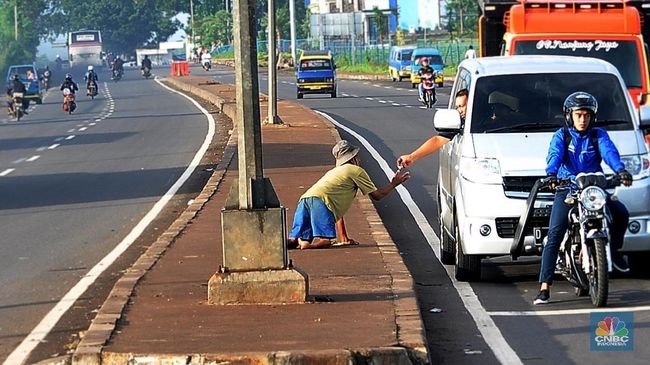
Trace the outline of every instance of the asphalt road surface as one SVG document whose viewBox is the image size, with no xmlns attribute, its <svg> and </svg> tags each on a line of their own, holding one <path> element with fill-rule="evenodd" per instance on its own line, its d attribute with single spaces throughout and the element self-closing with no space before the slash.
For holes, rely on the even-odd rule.
<svg viewBox="0 0 650 365">
<path fill-rule="evenodd" d="M 595 325 L 607 314 L 594 311 L 588 297 L 576 297 L 571 286 L 559 277 L 555 283 L 551 304 L 543 307 L 531 305 L 538 290 L 537 278 L 540 260 L 534 257 L 512 262 L 507 257 L 483 260 L 483 279 L 477 283 L 459 283 L 452 278 L 453 267 L 442 265 L 433 252 L 429 242 L 437 242 L 438 229 L 436 187 L 438 159 L 436 155 L 421 160 L 409 169 L 413 177 L 405 184 L 405 193 L 394 194 L 375 204 L 391 236 L 396 243 L 414 279 L 422 316 L 425 322 L 426 336 L 433 363 L 458 364 L 550 364 L 599 364 L 615 362 L 630 364 L 647 364 L 650 357 L 650 282 L 647 274 L 615 276 L 611 279 L 609 301 L 607 311 L 633 314 L 632 323 L 627 323 L 628 329 L 633 326 L 633 352 L 591 351 Z M 417 100 L 417 93 L 408 82 L 338 80 L 338 98 L 333 99 L 328 95 L 307 95 L 301 100 L 296 100 L 295 77 L 287 72 L 278 76 L 278 97 L 294 100 L 330 116 L 343 137 L 363 146 L 361 158 L 370 175 L 378 185 L 387 183 L 390 173 L 379 162 L 385 162 L 394 171 L 398 156 L 412 151 L 433 133 L 433 111 L 425 109 Z M 233 69 L 219 67 L 210 72 L 219 81 L 233 83 Z M 451 84 L 447 84 L 437 92 L 438 100 L 436 107 L 447 108 Z M 260 73 L 260 89 L 265 93 L 268 83 L 266 73 Z"/>
<path fill-rule="evenodd" d="M 120 82 L 110 81 L 108 72 L 100 72 L 99 95 L 93 100 L 86 96 L 81 70 L 73 73 L 81 89 L 77 95 L 78 109 L 70 115 L 62 111 L 62 96 L 57 87 L 50 89 L 41 105 L 33 105 L 28 116 L 18 122 L 4 116 L 0 117 L 0 362 L 4 360 L 82 278 L 93 275 L 89 271 L 121 242 L 126 241 L 127 236 L 184 173 L 208 136 L 208 119 L 188 100 L 166 89 L 152 79 L 145 80 L 134 70 L 128 69 Z M 66 334 L 35 358 L 45 358 L 64 352 L 63 346 L 70 336 L 87 328 L 89 312 L 101 305 L 101 299 L 112 286 L 111 277 L 115 279 L 144 248 L 135 246 L 131 253 L 120 257 L 112 271 L 107 269 L 104 287 L 89 291 L 75 302 L 71 312 L 76 312 L 76 317 L 62 321 L 54 331 Z M 186 201 L 168 205 L 167 210 L 181 211 Z M 194 186 L 184 192 L 194 196 L 203 186 Z M 153 223 L 145 237 L 153 236 L 159 228 Z M 47 347 L 48 340 L 42 339 L 42 347 Z"/>
</svg>

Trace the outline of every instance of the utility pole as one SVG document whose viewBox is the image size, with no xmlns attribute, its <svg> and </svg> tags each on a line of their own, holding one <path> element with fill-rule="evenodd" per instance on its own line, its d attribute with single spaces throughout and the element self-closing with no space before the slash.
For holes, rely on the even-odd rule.
<svg viewBox="0 0 650 365">
<path fill-rule="evenodd" d="M 295 9 L 294 1 L 296 0 L 289 0 L 290 23 L 290 30 L 291 46 L 292 62 L 294 66 L 297 64 L 296 54 L 295 39 Z"/>
<path fill-rule="evenodd" d="M 193 49 L 195 45 L 195 39 L 194 20 L 194 13 L 193 0 L 190 0 L 190 20 L 191 40 L 192 45 Z"/>
<path fill-rule="evenodd" d="M 16 42 L 18 39 L 18 6 L 17 4 L 18 0 L 16 0 L 16 2 L 14 6 L 14 22 L 15 38 Z"/>
<path fill-rule="evenodd" d="M 276 50 L 276 0 L 268 0 L 268 43 L 268 91 L 268 116 L 265 122 L 267 124 L 282 124 L 282 121 L 277 112 L 277 80 L 276 67 L 277 63 Z"/>
<path fill-rule="evenodd" d="M 234 181 L 221 215 L 223 264 L 208 281 L 208 303 L 218 305 L 247 304 L 273 304 L 302 303 L 306 301 L 308 289 L 307 276 L 289 264 L 287 250 L 286 209 L 281 205 L 270 180 L 263 177 L 261 130 L 255 19 L 255 0 L 234 0 L 234 30 L 236 108 L 235 121 L 238 145 L 238 179 Z"/>
</svg>

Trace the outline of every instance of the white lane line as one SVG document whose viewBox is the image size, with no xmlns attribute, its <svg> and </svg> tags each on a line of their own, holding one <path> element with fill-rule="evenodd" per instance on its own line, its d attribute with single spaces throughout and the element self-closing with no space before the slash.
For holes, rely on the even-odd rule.
<svg viewBox="0 0 650 365">
<path fill-rule="evenodd" d="M 341 95 L 345 97 L 346 97 L 350 96 L 346 93 L 342 93 Z"/>
<path fill-rule="evenodd" d="M 380 88 L 383 86 L 376 84 L 374 84 L 371 86 Z"/>
<path fill-rule="evenodd" d="M 421 109 L 427 109 L 427 107 L 423 106 L 418 107 Z"/>
<path fill-rule="evenodd" d="M 406 108 L 411 108 L 414 106 L 409 105 L 405 105 Z"/>
<path fill-rule="evenodd" d="M 390 105 L 397 106 L 401 106 L 401 104 L 397 103 L 393 103 Z"/>
<path fill-rule="evenodd" d="M 97 124 L 93 122 L 94 123 L 89 123 L 89 126 L 96 126 Z"/>
<path fill-rule="evenodd" d="M 55 149 L 56 148 L 60 146 L 60 144 L 53 144 L 48 147 L 46 148 L 49 150 Z"/>
<path fill-rule="evenodd" d="M 12 172 L 15 171 L 15 168 L 11 168 L 7 169 L 3 170 L 5 171 L 0 172 L 0 177 L 3 177 L 8 175 Z"/>
<path fill-rule="evenodd" d="M 64 137 L 59 137 L 54 140 L 56 142 L 58 142 L 64 140 Z"/>
<path fill-rule="evenodd" d="M 31 332 L 23 340 L 4 361 L 3 365 L 22 364 L 27 360 L 34 348 L 44 340 L 60 319 L 81 296 L 113 262 L 117 260 L 132 244 L 158 215 L 169 201 L 189 178 L 198 167 L 209 146 L 215 132 L 215 121 L 208 111 L 188 96 L 164 85 L 159 80 L 154 79 L 159 85 L 190 100 L 206 117 L 208 122 L 208 129 L 205 139 L 186 169 L 180 177 L 156 203 L 121 242 L 99 262 L 72 288 L 62 298 L 45 316 Z"/>
<path fill-rule="evenodd" d="M 570 315 L 585 314 L 601 312 L 627 312 L 650 311 L 650 306 L 636 306 L 634 307 L 618 307 L 596 308 L 570 309 L 566 310 L 551 310 L 529 311 L 497 311 L 487 312 L 491 316 L 551 316 Z"/>
<path fill-rule="evenodd" d="M 39 152 L 45 151 L 47 148 L 47 146 L 43 146 L 38 148 L 37 147 L 36 151 Z"/>
<path fill-rule="evenodd" d="M 19 164 L 25 161 L 27 159 L 25 158 L 22 158 L 18 159 L 12 162 L 12 164 Z"/>
<path fill-rule="evenodd" d="M 474 320 L 483 338 L 492 351 L 499 362 L 503 364 L 516 365 L 523 363 L 516 353 L 510 346 L 488 313 L 483 306 L 469 283 L 457 281 L 454 277 L 453 266 L 441 264 L 456 289 L 464 305 Z M 412 198 L 409 192 L 404 186 L 400 185 L 395 189 L 410 212 L 435 256 L 440 262 L 439 251 L 440 240 L 424 215 Z M 353 130 L 341 124 L 328 115 L 319 111 L 316 111 L 338 127 L 355 137 L 368 151 L 377 162 L 389 181 L 394 176 L 394 171 L 369 142 L 362 136 Z"/>
<path fill-rule="evenodd" d="M 40 155 L 34 155 L 30 157 L 25 160 L 27 162 L 32 162 L 40 158 Z"/>
<path fill-rule="evenodd" d="M 66 137 L 65 136 L 65 140 L 71 140 L 75 138 L 77 136 L 75 135 L 70 135 Z"/>
<path fill-rule="evenodd" d="M 78 131 L 84 131 L 88 129 L 88 127 L 82 127 L 78 129 L 80 130 Z"/>
<path fill-rule="evenodd" d="M 371 97 L 367 97 L 364 99 L 371 101 L 373 101 L 375 99 Z"/>
<path fill-rule="evenodd" d="M 70 129 L 66 132 L 68 133 L 72 133 L 75 132 L 75 129 Z"/>
<path fill-rule="evenodd" d="M 381 100 L 377 100 L 378 102 L 383 104 L 387 103 L 387 101 Z"/>
<path fill-rule="evenodd" d="M 354 98 L 358 98 L 360 96 L 353 94 L 349 95 Z"/>
</svg>

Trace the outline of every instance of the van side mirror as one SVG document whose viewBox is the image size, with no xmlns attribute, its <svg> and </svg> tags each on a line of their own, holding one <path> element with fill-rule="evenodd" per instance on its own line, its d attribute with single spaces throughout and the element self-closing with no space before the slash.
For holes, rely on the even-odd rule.
<svg viewBox="0 0 650 365">
<path fill-rule="evenodd" d="M 438 109 L 435 113 L 433 119 L 435 129 L 439 132 L 460 132 L 462 123 L 460 115 L 458 111 L 454 109 Z"/>
<path fill-rule="evenodd" d="M 648 100 L 649 93 L 641 93 L 640 95 L 639 93 L 638 99 L 639 105 L 645 105 Z"/>
<path fill-rule="evenodd" d="M 650 133 L 650 106 L 646 105 L 641 105 L 640 109 L 639 110 L 639 115 L 640 123 L 639 128 L 646 133 Z"/>
</svg>

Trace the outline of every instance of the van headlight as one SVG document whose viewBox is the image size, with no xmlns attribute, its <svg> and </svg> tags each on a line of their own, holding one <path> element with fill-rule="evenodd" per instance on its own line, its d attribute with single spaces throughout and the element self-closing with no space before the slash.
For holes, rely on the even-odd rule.
<svg viewBox="0 0 650 365">
<path fill-rule="evenodd" d="M 305 81 L 305 79 L 298 79 L 298 83 L 304 83 Z"/>
<path fill-rule="evenodd" d="M 637 180 L 645 178 L 650 177 L 650 153 L 640 155 L 628 156 L 621 157 L 621 161 L 625 164 L 625 169 L 633 175 L 633 179 Z"/>
<path fill-rule="evenodd" d="M 604 190 L 596 186 L 590 186 L 583 190 L 580 195 L 580 199 L 582 204 L 587 210 L 592 211 L 599 211 L 605 205 L 606 201 L 606 194 Z"/>
<path fill-rule="evenodd" d="M 325 78 L 325 82 L 333 82 L 333 78 Z"/>
<path fill-rule="evenodd" d="M 492 184 L 502 184 L 503 180 L 501 175 L 499 163 L 497 159 L 479 159 L 462 157 L 460 161 L 460 175 L 467 180 L 475 183 Z"/>
</svg>

